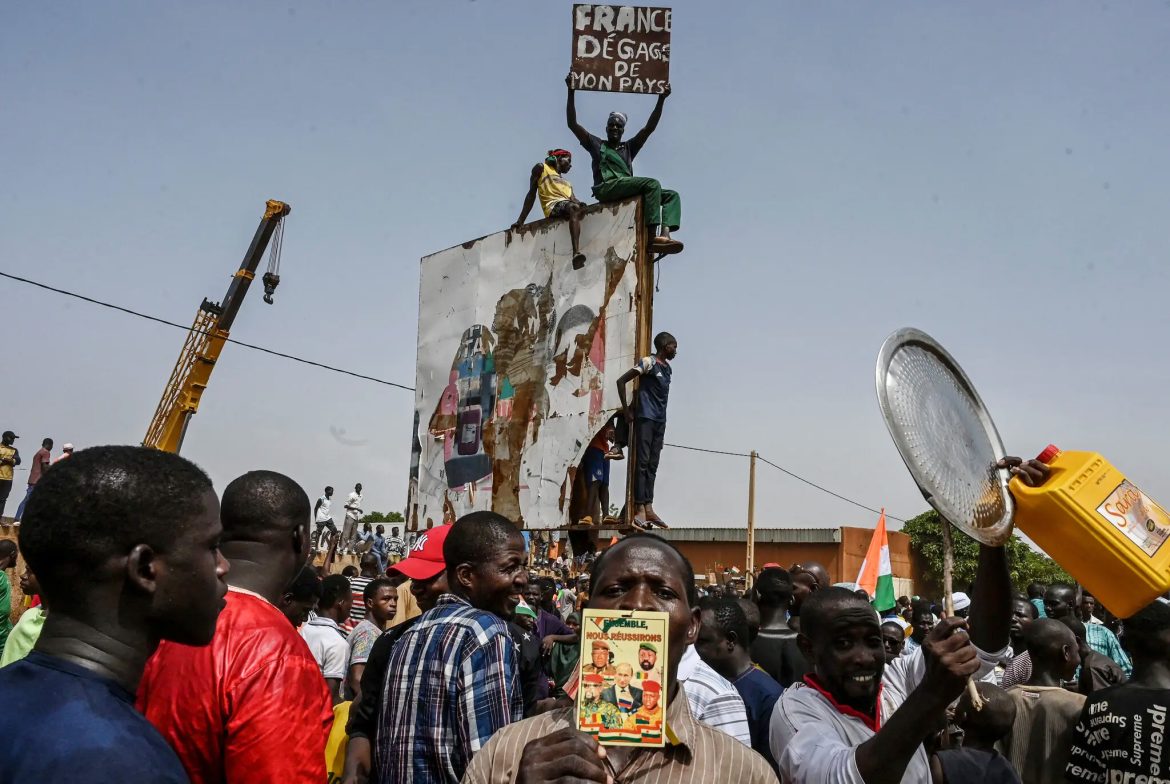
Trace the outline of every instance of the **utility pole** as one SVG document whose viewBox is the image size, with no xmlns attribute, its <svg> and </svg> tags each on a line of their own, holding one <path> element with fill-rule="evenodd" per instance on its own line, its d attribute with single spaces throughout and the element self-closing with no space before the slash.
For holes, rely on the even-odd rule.
<svg viewBox="0 0 1170 784">
<path fill-rule="evenodd" d="M 750 455 L 749 491 L 747 520 L 745 586 L 750 588 L 754 583 L 755 522 L 754 517 L 757 451 L 753 450 Z"/>
</svg>

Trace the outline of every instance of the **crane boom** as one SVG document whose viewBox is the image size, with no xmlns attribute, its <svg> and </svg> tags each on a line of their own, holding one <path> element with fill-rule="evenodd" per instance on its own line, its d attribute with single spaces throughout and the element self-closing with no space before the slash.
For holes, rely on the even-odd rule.
<svg viewBox="0 0 1170 784">
<path fill-rule="evenodd" d="M 268 200 L 262 220 L 221 304 L 214 303 L 205 298 L 200 306 L 143 441 L 143 445 L 175 453 L 179 452 L 191 417 L 195 414 L 216 362 L 228 338 L 230 329 L 253 279 L 261 259 L 290 209 L 288 204 L 275 200 Z M 280 280 L 273 267 L 264 275 L 265 301 L 271 303 L 271 294 Z M 273 245 L 274 266 L 277 262 L 280 235 Z"/>
</svg>

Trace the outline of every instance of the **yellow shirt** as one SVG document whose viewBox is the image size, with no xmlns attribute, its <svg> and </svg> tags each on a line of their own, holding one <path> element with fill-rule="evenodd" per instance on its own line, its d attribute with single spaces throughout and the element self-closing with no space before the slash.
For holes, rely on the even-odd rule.
<svg viewBox="0 0 1170 784">
<path fill-rule="evenodd" d="M 543 166 L 543 172 L 538 182 L 538 194 L 544 214 L 548 217 L 552 207 L 555 203 L 573 198 L 573 192 L 571 184 L 562 177 L 560 173 L 546 162 Z"/>
<path fill-rule="evenodd" d="M 390 623 L 390 627 L 396 626 L 412 618 L 417 617 L 422 614 L 415 598 L 410 590 L 411 582 L 408 580 L 400 585 L 396 590 L 398 598 L 396 612 Z"/>
<path fill-rule="evenodd" d="M 0 480 L 12 480 L 14 477 L 14 466 L 10 463 L 0 464 Z M 16 448 L 9 446 L 0 445 L 0 458 L 6 458 L 10 459 L 14 458 L 17 453 Z"/>
</svg>

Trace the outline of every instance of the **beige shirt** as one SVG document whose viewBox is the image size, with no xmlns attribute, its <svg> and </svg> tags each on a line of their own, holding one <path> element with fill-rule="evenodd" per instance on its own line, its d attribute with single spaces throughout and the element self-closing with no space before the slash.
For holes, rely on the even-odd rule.
<svg viewBox="0 0 1170 784">
<path fill-rule="evenodd" d="M 1064 784 L 1064 773 L 1068 762 L 1073 730 L 1078 721 L 1086 697 L 1059 687 L 1044 687 L 1021 685 L 1008 689 L 1007 693 L 1017 705 L 1017 714 L 1012 729 L 1002 742 L 1003 752 L 1019 773 L 1024 784 Z"/>
<path fill-rule="evenodd" d="M 693 720 L 685 695 L 681 691 L 669 704 L 667 714 L 668 731 L 677 739 L 677 744 L 667 740 L 665 747 L 635 751 L 625 769 L 618 772 L 615 784 L 682 784 L 688 782 L 734 782 L 738 784 L 777 784 L 776 775 L 764 759 L 751 749 L 725 734 Z M 495 734 L 484 748 L 475 755 L 463 779 L 463 784 L 510 784 L 516 780 L 520 759 L 527 743 L 573 725 L 573 708 L 565 708 L 536 716 L 505 727 Z"/>
<path fill-rule="evenodd" d="M 391 628 L 422 614 L 415 598 L 410 589 L 411 581 L 407 580 L 396 588 L 398 598 L 396 612 L 389 625 Z"/>
</svg>

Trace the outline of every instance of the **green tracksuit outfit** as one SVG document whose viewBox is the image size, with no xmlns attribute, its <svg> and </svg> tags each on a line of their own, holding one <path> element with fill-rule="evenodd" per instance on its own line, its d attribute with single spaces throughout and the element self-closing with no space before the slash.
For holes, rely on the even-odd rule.
<svg viewBox="0 0 1170 784">
<path fill-rule="evenodd" d="M 679 229 L 681 215 L 681 205 L 678 193 L 672 190 L 663 189 L 659 181 L 652 178 L 633 176 L 632 162 L 641 148 L 641 144 L 622 142 L 615 146 L 600 138 L 590 135 L 588 144 L 584 146 L 591 156 L 594 180 L 593 195 L 599 202 L 613 202 L 640 194 L 644 200 L 645 223 L 652 226 L 661 225 L 672 231 Z"/>
</svg>

